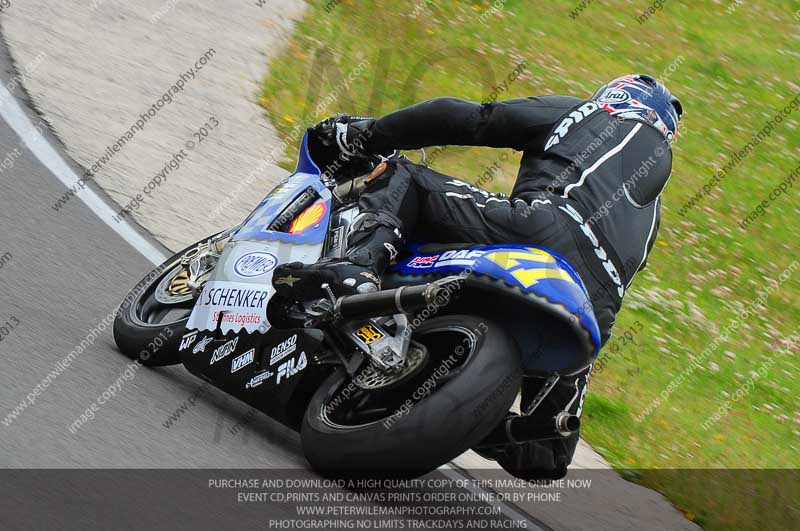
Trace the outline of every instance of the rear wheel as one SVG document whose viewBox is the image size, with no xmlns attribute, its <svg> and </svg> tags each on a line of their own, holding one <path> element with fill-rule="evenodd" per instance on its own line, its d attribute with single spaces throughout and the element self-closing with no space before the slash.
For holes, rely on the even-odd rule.
<svg viewBox="0 0 800 531">
<path fill-rule="evenodd" d="M 190 287 L 188 269 L 181 264 L 183 257 L 192 257 L 212 240 L 215 252 L 221 251 L 221 233 L 186 248 L 170 258 L 163 264 L 152 271 L 131 290 L 122 303 L 114 323 L 113 334 L 118 347 L 123 354 L 148 366 L 158 366 L 171 365 L 180 363 L 179 348 L 181 338 L 185 332 L 185 327 L 195 302 L 195 298 Z"/>
<path fill-rule="evenodd" d="M 394 375 L 379 375 L 372 365 L 352 378 L 342 369 L 330 376 L 314 394 L 306 411 L 301 431 L 304 453 L 314 469 L 328 476 L 409 477 L 421 475 L 451 460 L 482 440 L 507 412 L 516 397 L 521 377 L 519 353 L 498 325 L 473 316 L 453 315 L 429 319 L 415 330 L 412 339 L 419 345 L 409 350 L 405 372 Z"/>
</svg>

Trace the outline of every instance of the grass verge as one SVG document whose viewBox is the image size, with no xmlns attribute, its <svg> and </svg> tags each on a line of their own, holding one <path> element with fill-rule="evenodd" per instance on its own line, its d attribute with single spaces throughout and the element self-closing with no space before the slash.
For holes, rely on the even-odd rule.
<svg viewBox="0 0 800 531">
<path fill-rule="evenodd" d="M 448 95 L 481 101 L 542 94 L 591 95 L 598 86 L 625 72 L 649 72 L 663 79 L 683 101 L 687 116 L 675 149 L 674 173 L 665 195 L 662 227 L 646 272 L 639 276 L 625 301 L 612 340 L 601 355 L 604 367 L 593 378 L 584 414 L 584 437 L 618 469 L 796 469 L 800 463 L 800 421 L 796 333 L 800 333 L 800 257 L 797 252 L 800 179 L 790 177 L 800 164 L 799 111 L 788 106 L 800 93 L 798 73 L 799 2 L 786 2 L 708 3 L 666 2 L 645 17 L 651 2 L 614 0 L 602 3 L 558 1 L 539 6 L 520 0 L 485 2 L 398 2 L 344 0 L 326 11 L 326 2 L 313 2 L 283 55 L 272 62 L 260 102 L 282 135 L 338 112 L 379 115 L 426 98 Z M 765 529 L 763 506 L 748 504 L 742 491 L 704 485 L 692 474 L 640 472 L 633 478 L 664 493 L 689 516 L 710 529 Z M 510 191 L 520 155 L 510 150 L 453 147 L 428 150 L 434 168 L 495 191 Z M 773 476 L 754 474 L 756 492 L 772 492 Z M 778 494 L 788 505 L 779 518 L 797 517 L 797 496 L 788 497 Z M 289 146 L 285 166 L 290 169 L 296 146 Z M 774 126 L 755 140 L 771 120 Z M 484 177 L 498 163 L 501 170 Z"/>
</svg>

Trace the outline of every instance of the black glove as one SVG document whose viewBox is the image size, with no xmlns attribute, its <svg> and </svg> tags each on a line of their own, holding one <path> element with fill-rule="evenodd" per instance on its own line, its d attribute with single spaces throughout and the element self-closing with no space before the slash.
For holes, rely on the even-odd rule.
<svg viewBox="0 0 800 531">
<path fill-rule="evenodd" d="M 343 114 L 336 114 L 324 120 L 318 124 L 308 129 L 309 134 L 314 137 L 323 146 L 327 148 L 336 147 L 344 160 L 360 156 L 366 156 L 370 154 L 366 146 L 371 135 L 371 127 L 376 119 L 369 117 L 356 117 Z"/>
</svg>

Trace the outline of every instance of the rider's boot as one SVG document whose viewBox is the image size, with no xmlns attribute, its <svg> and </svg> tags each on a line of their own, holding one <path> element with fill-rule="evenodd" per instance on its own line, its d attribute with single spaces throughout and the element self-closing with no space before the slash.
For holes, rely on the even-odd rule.
<svg viewBox="0 0 800 531">
<path fill-rule="evenodd" d="M 348 248 L 344 259 L 326 259 L 313 264 L 295 262 L 278 266 L 273 276 L 273 285 L 279 295 L 295 300 L 310 300 L 326 297 L 325 291 L 320 287 L 324 284 L 328 284 L 336 296 L 375 292 L 380 289 L 382 276 L 391 261 L 397 254 L 397 248 L 402 244 L 402 235 L 397 222 L 393 217 L 382 213 L 367 212 L 362 214 L 353 222 L 347 242 Z"/>
<path fill-rule="evenodd" d="M 503 447 L 484 449 L 478 452 L 483 457 L 496 460 L 501 467 L 515 477 L 528 480 L 541 479 L 560 479 L 566 475 L 568 466 L 571 462 L 579 440 L 579 432 L 577 431 L 568 437 L 541 441 L 531 441 L 520 444 L 514 444 Z M 575 376 L 564 378 L 558 382 L 532 414 L 535 418 L 541 418 L 543 422 L 552 422 L 553 417 L 560 411 L 566 411 L 580 416 L 588 377 L 588 369 Z M 521 410 L 525 411 L 544 383 L 544 379 L 524 376 L 522 387 Z"/>
</svg>

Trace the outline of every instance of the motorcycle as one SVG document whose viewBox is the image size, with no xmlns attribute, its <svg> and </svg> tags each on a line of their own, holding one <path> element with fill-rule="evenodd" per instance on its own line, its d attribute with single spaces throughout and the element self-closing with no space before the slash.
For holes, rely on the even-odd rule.
<svg viewBox="0 0 800 531">
<path fill-rule="evenodd" d="M 381 291 L 338 297 L 325 285 L 327 297 L 311 301 L 289 301 L 275 294 L 271 276 L 278 264 L 344 256 L 348 229 L 359 213 L 358 197 L 366 179 L 365 173 L 334 159 L 307 134 L 303 137 L 295 171 L 266 196 L 239 226 L 220 232 L 177 253 L 140 282 L 124 300 L 114 324 L 114 338 L 122 353 L 148 366 L 183 364 L 188 371 L 300 433 L 304 452 L 312 467 L 326 476 L 414 477 L 433 470 L 469 449 L 485 450 L 528 441 L 568 436 L 578 429 L 579 419 L 565 411 L 543 421 L 531 415 L 558 380 L 589 367 L 599 351 L 600 335 L 587 292 L 576 272 L 564 258 L 545 248 L 520 244 L 497 245 L 413 243 L 401 252 L 387 271 Z M 517 396 L 523 372 L 543 377 L 544 385 L 522 415 L 508 415 Z M 328 169 L 341 169 L 334 178 Z"/>
</svg>

